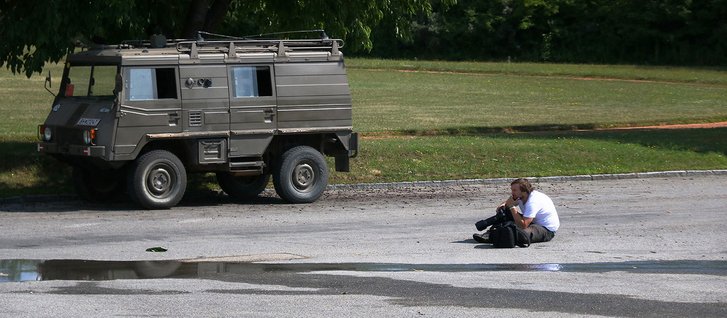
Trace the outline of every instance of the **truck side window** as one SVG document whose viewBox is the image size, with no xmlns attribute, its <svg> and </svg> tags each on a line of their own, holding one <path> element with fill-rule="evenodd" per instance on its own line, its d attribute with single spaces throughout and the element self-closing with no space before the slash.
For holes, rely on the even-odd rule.
<svg viewBox="0 0 727 318">
<path fill-rule="evenodd" d="M 272 96 L 272 85 L 270 71 L 270 67 L 266 66 L 241 66 L 241 67 L 232 67 L 232 74 L 234 89 L 234 97 L 242 98 L 249 97 Z"/>
<path fill-rule="evenodd" d="M 177 99 L 177 92 L 174 68 L 134 68 L 129 70 L 129 82 L 128 87 L 129 93 L 129 100 L 135 101 L 136 100 L 173 99 Z"/>
</svg>

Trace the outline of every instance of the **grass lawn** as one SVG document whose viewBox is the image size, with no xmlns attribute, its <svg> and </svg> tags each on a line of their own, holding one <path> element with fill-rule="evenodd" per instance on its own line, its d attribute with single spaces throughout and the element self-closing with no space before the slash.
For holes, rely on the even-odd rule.
<svg viewBox="0 0 727 318">
<path fill-rule="evenodd" d="M 588 131 L 564 131 L 520 133 L 489 133 L 478 135 L 438 136 L 398 136 L 382 138 L 365 138 L 361 143 L 360 156 L 353 161 L 351 173 L 335 173 L 333 181 L 337 183 L 380 182 L 465 179 L 500 177 L 596 174 L 675 170 L 727 169 L 727 128 L 716 129 Z"/>
<path fill-rule="evenodd" d="M 354 128 L 362 133 L 360 156 L 352 161 L 352 173 L 333 173 L 331 183 L 380 182 L 495 177 L 538 176 L 696 169 L 726 169 L 727 165 L 726 129 L 624 131 L 574 131 L 582 128 L 727 121 L 727 72 L 719 69 L 624 66 L 458 62 L 402 61 L 347 59 L 347 64 L 354 105 Z M 36 128 L 50 110 L 52 96 L 42 88 L 45 75 L 28 79 L 1 69 L 0 78 L 4 84 L 0 89 L 0 197 L 41 193 L 70 193 L 69 169 L 46 156 L 39 156 L 35 151 Z M 61 74 L 61 65 L 51 65 L 45 70 L 52 69 L 55 91 Z"/>
<path fill-rule="evenodd" d="M 365 132 L 380 132 L 384 131 L 413 133 L 442 132 L 454 133 L 498 127 L 518 127 L 538 130 L 557 126 L 586 128 L 669 123 L 689 123 L 727 120 L 727 72 L 706 71 L 704 77 L 726 80 L 719 84 L 704 84 L 685 81 L 677 83 L 673 69 L 663 69 L 662 77 L 670 81 L 642 81 L 603 79 L 611 73 L 608 68 L 596 68 L 589 74 L 600 74 L 599 78 L 583 79 L 579 68 L 570 73 L 560 71 L 561 76 L 531 76 L 524 67 L 521 73 L 494 74 L 476 71 L 474 67 L 466 73 L 412 71 L 403 71 L 391 68 L 376 69 L 360 68 L 355 59 L 349 71 L 352 93 L 354 97 L 354 124 L 356 129 Z M 454 71 L 472 63 L 451 63 L 442 63 L 438 69 Z M 550 64 L 530 64 L 534 67 L 559 66 Z M 700 76 L 684 71 L 693 78 Z M 494 65 L 507 66 L 511 64 L 500 63 Z M 722 74 L 721 78 L 715 77 L 715 73 Z"/>
<path fill-rule="evenodd" d="M 388 60 L 358 58 L 346 60 L 347 68 L 364 69 L 397 70 L 435 72 L 466 73 L 530 76 L 544 76 L 554 78 L 560 77 L 596 79 L 611 79 L 690 83 L 719 84 L 727 85 L 726 69 L 722 68 L 669 67 L 659 66 L 623 65 L 560 64 L 542 63 L 512 63 L 490 62 L 460 62 L 436 61 Z"/>
<path fill-rule="evenodd" d="M 62 65 L 50 64 L 46 68 L 44 76 L 36 74 L 29 79 L 23 75 L 17 75 L 13 76 L 11 72 L 4 68 L 0 69 L 0 80 L 3 84 L 0 88 L 0 142 L 36 140 L 37 126 L 41 124 L 50 111 L 54 96 L 44 89 L 45 76 L 50 69 L 52 76 L 51 91 L 57 93 L 62 75 Z"/>
</svg>

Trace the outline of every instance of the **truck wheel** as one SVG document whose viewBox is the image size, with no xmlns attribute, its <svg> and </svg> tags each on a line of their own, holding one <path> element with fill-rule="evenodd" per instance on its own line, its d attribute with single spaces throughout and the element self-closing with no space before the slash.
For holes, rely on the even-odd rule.
<svg viewBox="0 0 727 318">
<path fill-rule="evenodd" d="M 115 171 L 106 171 L 85 169 L 77 167 L 73 167 L 72 176 L 73 185 L 79 197 L 84 200 L 92 202 L 101 202 L 106 201 L 112 198 L 121 191 L 123 182 L 118 179 L 118 173 Z"/>
<path fill-rule="evenodd" d="M 274 187 L 277 193 L 282 199 L 291 203 L 308 203 L 316 201 L 322 194 L 326 187 L 328 182 L 328 170 L 325 159 L 321 153 L 310 147 L 306 146 L 299 146 L 288 150 L 283 154 L 279 162 L 273 178 Z"/>
<path fill-rule="evenodd" d="M 225 172 L 218 172 L 216 176 L 217 176 L 218 183 L 223 191 L 231 197 L 237 199 L 249 199 L 257 197 L 266 187 L 269 182 L 270 176 L 269 174 L 264 174 L 256 176 L 237 177 Z"/>
<path fill-rule="evenodd" d="M 163 150 L 155 150 L 147 153 L 138 158 L 132 166 L 129 173 L 128 180 L 128 192 L 132 199 L 146 209 L 153 209 L 168 208 L 174 206 L 179 203 L 185 193 L 187 182 L 186 171 L 182 163 L 173 153 Z"/>
</svg>

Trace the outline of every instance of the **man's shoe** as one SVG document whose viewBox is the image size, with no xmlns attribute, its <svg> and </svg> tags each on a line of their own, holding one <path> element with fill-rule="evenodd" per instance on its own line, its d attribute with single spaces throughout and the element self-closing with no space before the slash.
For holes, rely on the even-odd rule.
<svg viewBox="0 0 727 318">
<path fill-rule="evenodd" d="M 474 235 L 473 233 L 473 238 L 476 242 L 483 243 L 490 243 L 489 234 L 490 233 L 485 233 L 479 234 L 481 233 L 475 233 Z"/>
</svg>

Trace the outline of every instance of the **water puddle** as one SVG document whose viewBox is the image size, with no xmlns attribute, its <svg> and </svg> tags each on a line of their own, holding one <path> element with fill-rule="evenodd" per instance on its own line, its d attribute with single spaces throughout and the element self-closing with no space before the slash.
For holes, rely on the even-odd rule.
<svg viewBox="0 0 727 318">
<path fill-rule="evenodd" d="M 0 260 L 0 282 L 16 282 L 50 280 L 70 280 L 93 281 L 125 279 L 170 278 L 213 278 L 220 275 L 252 275 L 264 273 L 287 272 L 297 273 L 323 271 L 388 272 L 481 272 L 504 271 L 539 272 L 574 272 L 593 273 L 616 272 L 667 274 L 693 274 L 727 276 L 727 261 L 702 261 L 692 260 L 579 263 L 507 264 L 411 264 L 389 263 L 260 263 L 187 260 L 174 261 L 105 261 L 83 260 Z"/>
</svg>

